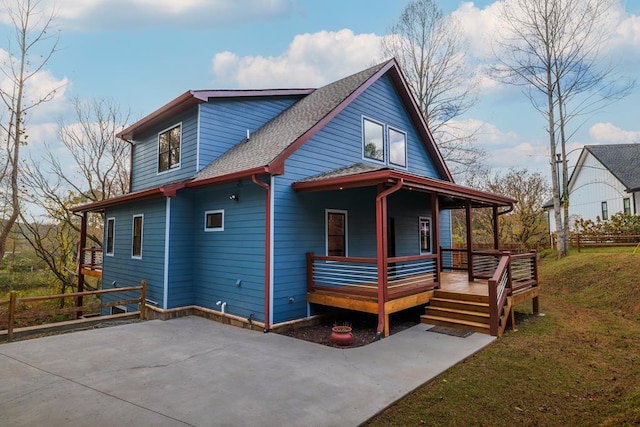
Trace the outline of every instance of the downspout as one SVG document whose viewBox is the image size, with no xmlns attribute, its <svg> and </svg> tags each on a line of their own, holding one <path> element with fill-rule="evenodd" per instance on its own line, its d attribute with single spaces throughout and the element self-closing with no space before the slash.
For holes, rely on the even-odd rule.
<svg viewBox="0 0 640 427">
<path fill-rule="evenodd" d="M 271 282 L 270 278 L 271 270 L 271 186 L 258 180 L 256 174 L 253 174 L 251 178 L 253 183 L 264 188 L 266 191 L 265 218 L 265 255 L 264 302 L 264 332 L 268 332 L 270 328 L 270 304 L 271 292 L 270 288 Z"/>
<path fill-rule="evenodd" d="M 376 212 L 377 246 L 378 300 L 378 325 L 375 340 L 380 340 L 384 332 L 385 326 L 385 307 L 387 291 L 387 274 L 386 270 L 387 262 L 387 238 L 386 234 L 387 224 L 387 196 L 399 190 L 404 185 L 404 181 L 401 177 L 394 186 L 379 193 L 376 197 Z"/>
</svg>

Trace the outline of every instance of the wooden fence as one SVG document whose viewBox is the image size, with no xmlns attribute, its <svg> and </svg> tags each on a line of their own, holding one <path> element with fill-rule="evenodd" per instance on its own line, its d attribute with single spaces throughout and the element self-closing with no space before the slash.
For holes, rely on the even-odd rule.
<svg viewBox="0 0 640 427">
<path fill-rule="evenodd" d="M 19 298 L 15 291 L 11 291 L 9 300 L 0 301 L 0 333 L 5 329 L 8 342 L 12 341 L 16 324 L 19 320 L 30 319 L 75 313 L 88 312 L 98 310 L 102 308 L 134 304 L 139 304 L 139 310 L 136 312 L 130 312 L 129 315 L 139 315 L 140 319 L 144 319 L 145 314 L 146 296 L 146 282 L 143 280 L 139 286 L 134 286 L 118 288 L 53 295 L 27 297 Z M 77 305 L 60 308 L 52 308 L 29 310 L 24 313 L 19 313 L 18 308 L 20 304 L 64 299 L 67 298 L 72 298 L 76 301 L 83 301 L 83 297 L 98 296 L 109 294 L 131 292 L 135 292 L 139 290 L 139 297 L 135 298 L 129 298 L 116 301 L 93 303 L 89 303 L 85 305 Z M 106 320 L 114 316 L 101 316 L 100 320 Z M 46 325 L 39 325 L 39 327 L 46 328 L 50 328 L 50 323 Z M 77 321 L 79 324 L 82 320 Z"/>
<path fill-rule="evenodd" d="M 599 247 L 622 246 L 629 246 L 631 247 L 640 244 L 640 235 L 594 235 L 572 234 L 570 237 L 570 245 L 577 248 L 578 252 L 580 252 L 582 247 Z"/>
</svg>

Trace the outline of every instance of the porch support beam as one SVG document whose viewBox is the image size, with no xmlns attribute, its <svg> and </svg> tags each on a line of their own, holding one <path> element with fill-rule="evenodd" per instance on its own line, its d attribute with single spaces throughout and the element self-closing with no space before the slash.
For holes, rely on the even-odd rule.
<svg viewBox="0 0 640 427">
<path fill-rule="evenodd" d="M 493 208 L 493 225 L 494 249 L 497 250 L 499 249 L 499 228 L 498 217 L 499 219 L 498 212 L 498 207 L 494 205 Z"/>
<path fill-rule="evenodd" d="M 467 256 L 468 274 L 469 282 L 472 282 L 474 277 L 473 270 L 473 259 L 472 255 L 473 251 L 472 249 L 473 245 L 472 232 L 472 208 L 470 199 L 465 199 L 466 227 L 466 234 L 467 252 Z"/>
<path fill-rule="evenodd" d="M 385 337 L 389 335 L 388 315 L 385 309 L 388 291 L 387 286 L 388 279 L 387 274 L 388 257 L 387 246 L 387 196 L 401 189 L 404 184 L 404 180 L 400 178 L 393 187 L 386 189 L 381 185 L 378 188 L 378 194 L 376 197 L 376 231 L 377 253 L 377 280 L 378 326 L 375 340 L 379 340 L 384 335 Z"/>
<path fill-rule="evenodd" d="M 83 211 L 81 221 L 80 236 L 78 252 L 78 281 L 77 292 L 79 293 L 84 291 L 84 287 L 85 279 L 82 266 L 84 262 L 84 250 L 86 245 L 87 231 L 87 219 L 88 213 Z M 76 303 L 78 307 L 83 307 L 83 298 L 81 295 L 76 297 L 77 300 Z M 83 313 L 79 310 L 76 314 L 76 318 L 79 319 L 82 317 Z"/>
<path fill-rule="evenodd" d="M 436 274 L 436 280 L 438 284 L 438 288 L 441 288 L 441 265 L 439 265 L 440 255 L 439 221 L 439 202 L 437 193 L 431 193 L 430 198 L 431 196 L 432 224 L 432 252 L 439 256 L 435 259 L 436 265 L 435 264 Z"/>
</svg>

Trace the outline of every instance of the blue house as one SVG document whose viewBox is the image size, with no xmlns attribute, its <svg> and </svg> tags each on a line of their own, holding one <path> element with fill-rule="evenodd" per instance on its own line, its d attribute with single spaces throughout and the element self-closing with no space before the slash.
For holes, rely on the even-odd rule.
<svg viewBox="0 0 640 427">
<path fill-rule="evenodd" d="M 306 318 L 323 305 L 378 313 L 380 334 L 388 334 L 388 314 L 428 302 L 442 283 L 442 275 L 452 270 L 451 234 L 450 209 L 465 208 L 470 225 L 472 207 L 492 208 L 496 218 L 515 201 L 456 185 L 423 119 L 395 60 L 390 60 L 316 89 L 234 90 L 189 91 L 122 131 L 118 136 L 132 144 L 130 193 L 122 196 L 72 209 L 86 220 L 88 212 L 104 213 L 105 230 L 101 271 L 103 288 L 127 286 L 146 280 L 149 314 L 166 318 L 193 309 L 213 313 L 268 330 L 284 322 Z M 465 267 L 473 281 L 474 259 L 469 232 Z M 79 275 L 91 274 L 92 266 L 82 265 Z"/>
</svg>

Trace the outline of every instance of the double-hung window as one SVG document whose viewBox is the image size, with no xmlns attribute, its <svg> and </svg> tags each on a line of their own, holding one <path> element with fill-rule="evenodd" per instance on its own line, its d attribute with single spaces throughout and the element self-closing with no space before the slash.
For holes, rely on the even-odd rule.
<svg viewBox="0 0 640 427">
<path fill-rule="evenodd" d="M 133 215 L 132 240 L 132 258 L 142 258 L 143 229 L 143 215 Z"/>
<path fill-rule="evenodd" d="M 348 253 L 347 248 L 347 211 L 335 210 L 326 210 L 326 244 L 327 256 L 337 256 L 346 257 Z"/>
<path fill-rule="evenodd" d="M 115 226 L 115 218 L 109 218 L 107 219 L 106 242 L 106 255 L 114 255 L 114 248 Z"/>
<path fill-rule="evenodd" d="M 608 220 L 608 208 L 607 203 L 608 202 L 604 201 L 602 203 L 601 201 L 602 218 L 603 222 L 605 220 Z"/>
<path fill-rule="evenodd" d="M 181 124 L 179 124 L 158 134 L 158 172 L 163 172 L 180 167 L 181 132 Z"/>
<path fill-rule="evenodd" d="M 431 244 L 431 222 L 430 218 L 420 217 L 419 220 L 420 245 L 420 253 L 423 254 L 432 253 Z"/>
<path fill-rule="evenodd" d="M 631 214 L 631 209 L 630 198 L 624 198 L 623 201 L 623 210 L 624 214 L 629 215 Z"/>
</svg>

